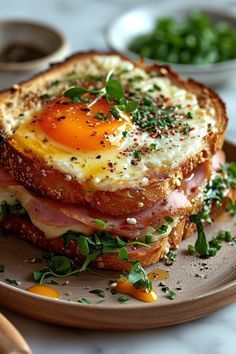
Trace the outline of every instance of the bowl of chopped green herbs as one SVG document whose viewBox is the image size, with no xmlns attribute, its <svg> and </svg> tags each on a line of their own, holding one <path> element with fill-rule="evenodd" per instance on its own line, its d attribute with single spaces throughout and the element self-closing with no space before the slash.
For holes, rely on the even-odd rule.
<svg viewBox="0 0 236 354">
<path fill-rule="evenodd" d="M 197 7 L 186 2 L 176 3 L 171 1 L 168 3 L 147 3 L 143 6 L 130 11 L 121 16 L 110 25 L 107 32 L 107 38 L 109 46 L 117 52 L 125 54 L 134 59 L 142 57 L 149 63 L 158 63 L 171 65 L 175 71 L 186 77 L 190 77 L 210 85 L 215 85 L 226 81 L 232 78 L 236 72 L 236 17 L 230 9 L 226 9 L 220 5 L 215 4 L 207 5 L 201 1 L 197 3 Z"/>
</svg>

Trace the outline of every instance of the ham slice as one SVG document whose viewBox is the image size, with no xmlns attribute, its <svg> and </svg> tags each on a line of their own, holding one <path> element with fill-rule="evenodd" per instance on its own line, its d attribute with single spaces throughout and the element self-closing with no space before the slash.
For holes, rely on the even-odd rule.
<svg viewBox="0 0 236 354">
<path fill-rule="evenodd" d="M 121 216 L 113 216 L 100 213 L 91 208 L 87 207 L 76 206 L 72 205 L 60 206 L 61 211 L 68 216 L 72 218 L 80 221 L 87 224 L 87 225 L 94 226 L 94 219 L 98 219 L 105 222 L 104 230 L 105 229 L 121 234 L 123 230 L 142 230 L 149 225 L 154 221 L 166 216 L 173 216 L 178 215 L 184 210 L 191 208 L 191 204 L 187 198 L 187 196 L 181 191 L 172 191 L 163 202 L 163 200 L 156 202 L 152 207 L 139 212 L 127 215 Z M 133 219 L 135 223 L 129 223 L 129 219 Z"/>
<path fill-rule="evenodd" d="M 199 192 L 199 188 L 203 189 L 206 180 L 208 180 L 213 170 L 219 169 L 220 164 L 224 162 L 224 153 L 218 152 L 213 158 L 211 162 L 207 162 L 202 164 L 197 167 L 190 177 L 184 180 L 179 190 L 175 190 L 168 194 L 165 199 L 157 202 L 150 208 L 133 214 L 121 216 L 113 216 L 104 214 L 88 206 L 78 205 L 69 205 L 40 198 L 27 191 L 24 187 L 20 186 L 14 187 L 18 183 L 12 179 L 11 176 L 2 170 L 0 170 L 0 186 L 12 186 L 11 189 L 20 189 L 21 191 L 18 198 L 22 203 L 32 219 L 37 220 L 46 225 L 65 227 L 69 229 L 74 225 L 87 227 L 88 233 L 92 230 L 106 230 L 121 236 L 135 237 L 139 235 L 141 231 L 151 224 L 155 221 L 168 216 L 176 216 L 192 209 L 191 199 Z"/>
<path fill-rule="evenodd" d="M 14 180 L 8 172 L 5 172 L 1 167 L 0 169 L 0 186 L 7 186 L 18 185 L 18 183 L 15 179 Z"/>
<path fill-rule="evenodd" d="M 225 161 L 225 153 L 222 151 L 218 151 L 212 158 L 211 160 L 201 164 L 195 169 L 191 175 L 182 182 L 181 189 L 187 194 L 190 199 L 194 198 L 201 188 L 203 188 L 206 180 L 209 180 L 211 176 L 213 171 L 217 171 L 220 167 Z"/>
<path fill-rule="evenodd" d="M 222 150 L 220 151 L 219 151 L 213 156 L 211 160 L 212 166 L 213 171 L 217 171 L 224 162 L 225 164 L 226 159 L 225 154 Z"/>
<path fill-rule="evenodd" d="M 57 205 L 54 205 L 48 201 L 42 199 L 34 196 L 30 193 L 30 197 L 28 197 L 26 202 L 23 202 L 25 208 L 33 219 L 40 219 L 41 222 L 52 226 L 69 227 L 73 225 L 80 224 L 76 219 L 73 219 L 69 217 L 65 214 L 61 212 L 60 207 L 59 209 Z"/>
</svg>

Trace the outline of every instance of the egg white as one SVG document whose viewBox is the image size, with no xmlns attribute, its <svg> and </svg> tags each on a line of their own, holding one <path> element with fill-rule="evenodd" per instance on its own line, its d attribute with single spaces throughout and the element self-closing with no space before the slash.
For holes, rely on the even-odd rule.
<svg viewBox="0 0 236 354">
<path fill-rule="evenodd" d="M 158 172 L 166 168 L 174 169 L 185 160 L 201 151 L 203 138 L 207 133 L 209 123 L 213 132 L 215 128 L 215 112 L 213 108 L 201 108 L 195 95 L 183 89 L 173 85 L 167 77 L 152 77 L 140 68 L 136 68 L 133 64 L 115 56 L 100 56 L 84 59 L 75 69 L 77 74 L 87 72 L 94 75 L 102 74 L 106 75 L 112 68 L 122 84 L 126 84 L 134 77 L 141 76 L 142 80 L 129 83 L 131 89 L 138 89 L 145 93 L 156 84 L 162 89 L 148 93 L 154 98 L 161 94 L 171 99 L 171 104 L 177 105 L 181 104 L 183 113 L 191 110 L 194 119 L 183 119 L 181 122 L 190 124 L 195 129 L 186 136 L 177 132 L 174 136 L 164 136 L 160 138 L 153 138 L 144 130 L 141 135 L 137 126 L 130 121 L 129 123 L 132 128 L 132 134 L 128 134 L 124 139 L 122 134 L 124 127 L 118 131 L 116 135 L 110 139 L 112 144 L 110 149 L 84 152 L 80 151 L 73 151 L 49 139 L 45 143 L 45 134 L 41 131 L 29 132 L 30 115 L 28 115 L 27 122 L 19 125 L 12 136 L 24 146 L 29 148 L 36 154 L 42 157 L 47 164 L 82 183 L 88 181 L 93 188 L 108 191 L 115 191 L 124 188 L 141 187 L 149 184 L 145 173 L 151 168 Z M 134 140 L 136 136 L 138 146 L 156 144 L 156 148 L 143 155 L 137 166 L 133 164 L 133 158 L 132 153 L 123 157 L 122 153 L 129 147 L 134 149 Z M 108 163 L 112 163 L 115 170 L 111 173 L 108 167 Z M 76 156 L 76 160 L 71 158 Z M 102 156 L 97 158 L 98 154 Z"/>
</svg>

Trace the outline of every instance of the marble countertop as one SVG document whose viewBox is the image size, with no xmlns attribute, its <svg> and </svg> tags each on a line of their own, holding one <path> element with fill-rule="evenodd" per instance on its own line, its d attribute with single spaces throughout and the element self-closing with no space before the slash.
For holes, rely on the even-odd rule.
<svg viewBox="0 0 236 354">
<path fill-rule="evenodd" d="M 104 332 L 69 329 L 41 323 L 12 313 L 6 310 L 1 310 L 16 326 L 24 336 L 35 354 L 73 354 L 77 353 L 84 354 L 150 354 L 154 353 L 177 354 L 231 354 L 236 353 L 236 303 L 205 318 L 186 324 L 163 329 L 149 330 L 139 332 L 135 331 L 129 332 L 122 331 L 116 332 Z M 49 23 L 61 29 L 70 41 L 71 51 L 94 49 L 107 50 L 104 34 L 106 26 L 114 17 L 123 12 L 128 8 L 145 2 L 145 0 L 65 0 L 49 0 L 45 1 L 31 0 L 0 0 L 0 18 L 25 18 L 39 20 Z M 227 104 L 230 119 L 227 137 L 236 143 L 236 102 L 235 98 L 236 86 L 236 76 L 227 86 L 217 89 Z M 231 4 L 236 5 L 236 2 L 231 0 Z"/>
</svg>

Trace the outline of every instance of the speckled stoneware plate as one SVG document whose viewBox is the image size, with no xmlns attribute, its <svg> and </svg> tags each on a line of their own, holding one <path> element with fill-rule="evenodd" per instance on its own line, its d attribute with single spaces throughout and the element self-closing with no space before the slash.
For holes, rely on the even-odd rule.
<svg viewBox="0 0 236 354">
<path fill-rule="evenodd" d="M 169 278 L 165 281 L 166 285 L 175 291 L 177 295 L 174 300 L 169 300 L 161 289 L 158 280 L 154 281 L 154 285 L 159 295 L 158 301 L 154 303 L 145 303 L 132 299 L 124 303 L 118 301 L 119 294 L 112 295 L 108 286 L 109 280 L 118 278 L 119 273 L 104 271 L 96 271 L 96 275 L 87 272 L 67 279 L 70 283 L 65 286 L 65 279 L 56 279 L 61 285 L 55 286 L 62 296 L 60 300 L 53 299 L 33 294 L 24 290 L 33 284 L 32 271 L 40 268 L 43 264 L 26 262 L 25 260 L 41 257 L 43 253 L 36 248 L 12 236 L 7 237 L 1 237 L 0 262 L 5 264 L 5 272 L 0 274 L 0 305 L 27 316 L 43 321 L 62 325 L 82 328 L 105 329 L 143 329 L 167 326 L 193 320 L 206 315 L 236 300 L 236 263 L 235 259 L 236 249 L 236 244 L 224 243 L 222 248 L 215 257 L 205 260 L 187 254 L 186 250 L 189 243 L 193 243 L 195 236 L 183 241 L 177 253 L 177 259 L 172 266 L 168 266 L 161 262 L 157 265 L 148 268 L 148 273 L 159 267 L 169 272 Z M 209 238 L 220 229 L 224 228 L 231 229 L 232 233 L 236 235 L 235 221 L 226 217 L 221 217 L 214 225 L 206 229 Z M 236 158 L 236 148 L 226 143 L 225 149 L 229 161 Z M 99 288 L 105 290 L 105 299 L 89 292 L 89 290 Z M 92 304 L 83 304 L 73 301 L 78 296 L 88 298 Z M 18 287 L 6 283 L 5 278 L 14 279 L 18 282 Z"/>
</svg>

